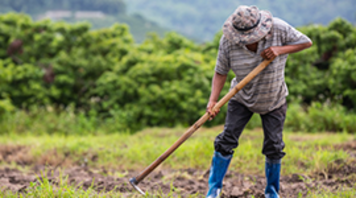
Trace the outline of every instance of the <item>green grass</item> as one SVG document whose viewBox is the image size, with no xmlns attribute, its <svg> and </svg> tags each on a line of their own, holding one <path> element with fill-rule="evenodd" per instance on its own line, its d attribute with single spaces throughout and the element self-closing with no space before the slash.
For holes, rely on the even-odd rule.
<svg viewBox="0 0 356 198">
<path fill-rule="evenodd" d="M 32 181 L 28 188 L 26 194 L 16 193 L 11 192 L 7 191 L 3 192 L 0 192 L 0 197 L 13 198 L 23 197 L 32 198 L 44 198 L 53 197 L 70 198 L 74 197 L 79 198 L 100 197 L 104 198 L 109 197 L 120 197 L 121 195 L 120 193 L 116 192 L 98 193 L 92 188 L 85 190 L 79 187 L 71 186 L 67 184 L 66 178 L 60 180 L 59 184 L 54 187 L 46 177 L 41 182 L 37 184 Z"/>
<path fill-rule="evenodd" d="M 134 133 L 143 126 L 128 123 L 138 123 L 129 119 L 125 114 L 118 114 L 112 117 L 102 117 L 94 110 L 87 113 L 79 110 L 75 110 L 73 106 L 56 108 L 51 106 L 41 107 L 31 107 L 28 111 L 22 110 L 6 110 L 6 108 L 15 108 L 9 104 L 8 100 L 0 101 L 0 135 L 11 134 L 17 134 L 21 135 L 28 134 L 32 135 L 59 134 L 67 136 L 78 135 L 82 136 L 91 135 L 100 135 L 121 133 L 124 131 Z M 337 105 L 314 103 L 305 110 L 299 103 L 289 103 L 285 126 L 285 131 L 292 131 L 296 132 L 300 131 L 314 133 L 329 131 L 330 132 L 356 134 L 356 114 L 347 111 L 345 107 Z M 254 114 L 246 126 L 246 129 L 253 129 L 261 127 L 261 120 L 259 114 Z M 215 124 L 219 124 L 216 122 L 206 123 L 204 126 Z M 220 119 L 222 123 L 224 115 L 219 114 Z"/>
<path fill-rule="evenodd" d="M 59 163 L 66 155 L 70 162 L 80 164 L 87 160 L 90 167 L 101 167 L 114 168 L 124 170 L 139 170 L 145 167 L 151 163 L 167 149 L 187 130 L 183 128 L 166 129 L 158 128 L 152 128 L 132 135 L 128 133 L 121 133 L 109 135 L 66 136 L 62 135 L 49 135 L 33 136 L 29 134 L 21 135 L 2 135 L 0 139 L 0 145 L 20 145 L 29 147 L 28 157 L 32 159 L 34 163 L 48 159 L 49 163 L 57 163 L 50 157 L 55 157 Z M 331 133 L 311 134 L 285 132 L 284 137 L 286 145 L 285 151 L 287 154 L 283 161 L 283 174 L 299 173 L 308 174 L 326 169 L 329 164 L 336 160 L 342 160 L 347 161 L 349 156 L 345 151 L 334 149 L 333 145 L 340 144 L 351 140 L 356 139 L 354 135 L 344 133 L 338 134 Z M 202 129 L 198 131 L 172 154 L 162 165 L 165 168 L 183 169 L 185 168 L 208 169 L 213 152 L 213 143 L 215 136 L 222 130 L 222 126 L 209 129 Z M 263 169 L 264 157 L 261 152 L 263 140 L 263 134 L 261 129 L 245 130 L 240 140 L 240 144 L 236 151 L 231 165 L 231 169 L 237 172 L 256 174 L 263 174 Z"/>
</svg>

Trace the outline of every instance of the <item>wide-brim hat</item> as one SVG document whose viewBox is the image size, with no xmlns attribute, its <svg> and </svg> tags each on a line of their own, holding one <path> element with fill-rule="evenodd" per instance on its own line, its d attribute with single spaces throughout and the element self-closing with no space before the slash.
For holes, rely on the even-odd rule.
<svg viewBox="0 0 356 198">
<path fill-rule="evenodd" d="M 260 10 L 255 6 L 239 6 L 235 11 L 225 22 L 223 26 L 223 33 L 226 38 L 230 41 L 239 45 L 246 45 L 254 43 L 259 41 L 269 33 L 272 27 L 273 23 L 273 18 L 272 14 L 268 11 Z"/>
</svg>

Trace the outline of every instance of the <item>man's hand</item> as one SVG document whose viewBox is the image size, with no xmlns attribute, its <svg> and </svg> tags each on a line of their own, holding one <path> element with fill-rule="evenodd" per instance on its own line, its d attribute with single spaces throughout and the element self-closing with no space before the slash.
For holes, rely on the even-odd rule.
<svg viewBox="0 0 356 198">
<path fill-rule="evenodd" d="M 311 45 L 312 47 L 312 41 L 304 43 L 294 45 L 276 46 L 272 46 L 262 51 L 261 56 L 265 59 L 269 60 L 275 58 L 280 55 L 294 53 L 310 47 Z"/>
<path fill-rule="evenodd" d="M 207 104 L 207 108 L 206 110 L 211 117 L 209 118 L 210 122 L 220 111 L 220 109 L 217 109 L 219 110 L 215 112 L 215 110 L 213 113 L 213 108 L 216 104 L 218 102 L 214 101 L 209 101 L 208 106 Z"/>
<path fill-rule="evenodd" d="M 282 46 L 273 46 L 268 48 L 263 51 L 262 51 L 261 55 L 264 59 L 268 60 L 273 59 L 282 54 L 281 51 L 281 49 L 284 47 Z"/>
</svg>

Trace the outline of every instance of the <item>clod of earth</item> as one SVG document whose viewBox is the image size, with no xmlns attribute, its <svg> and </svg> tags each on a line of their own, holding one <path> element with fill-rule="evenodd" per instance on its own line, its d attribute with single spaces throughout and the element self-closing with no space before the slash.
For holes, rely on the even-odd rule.
<svg viewBox="0 0 356 198">
<path fill-rule="evenodd" d="M 17 169 L 4 168 L 0 169 L 0 189 L 21 193 L 26 193 L 30 187 L 30 183 L 38 183 L 46 177 L 53 186 L 58 185 L 61 176 L 66 177 L 69 184 L 75 186 L 80 186 L 85 190 L 91 187 L 98 192 L 107 191 L 105 192 L 114 191 L 120 192 L 124 197 L 131 197 L 138 194 L 128 184 L 128 180 L 138 173 L 134 171 L 129 171 L 117 177 L 113 176 L 108 176 L 108 173 L 117 173 L 121 172 L 117 170 L 96 169 L 80 166 L 73 166 L 63 169 L 60 174 L 60 167 L 54 166 L 47 166 L 35 164 L 31 164 L 31 160 L 24 158 L 25 147 L 19 146 L 0 146 L 0 162 L 19 162 L 18 165 L 26 166 L 32 165 L 32 170 L 25 173 Z M 353 157 L 356 149 L 356 141 L 351 143 L 335 146 L 335 148 L 348 151 L 352 157 L 350 161 L 337 160 L 333 163 L 323 172 L 310 175 L 293 174 L 289 176 L 283 176 L 281 179 L 281 186 L 280 193 L 281 197 L 286 197 L 293 198 L 301 195 L 305 196 L 308 191 L 315 192 L 326 190 L 333 192 L 346 188 L 355 188 L 356 178 L 356 159 Z M 168 193 L 178 194 L 184 197 L 194 194 L 203 198 L 207 190 L 209 172 L 195 169 L 186 169 L 184 170 L 158 170 L 154 172 L 147 178 L 140 183 L 140 188 L 145 191 L 153 194 Z M 264 198 L 263 191 L 266 184 L 264 175 L 246 175 L 229 170 L 225 178 L 222 197 L 227 198 L 240 198 L 253 196 L 257 198 Z"/>
</svg>

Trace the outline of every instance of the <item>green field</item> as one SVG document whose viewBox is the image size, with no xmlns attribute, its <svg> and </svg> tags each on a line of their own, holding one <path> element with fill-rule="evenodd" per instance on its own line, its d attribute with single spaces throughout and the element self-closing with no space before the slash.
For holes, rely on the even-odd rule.
<svg viewBox="0 0 356 198">
<path fill-rule="evenodd" d="M 34 165 L 43 165 L 47 167 L 59 167 L 64 170 L 76 166 L 85 166 L 94 170 L 108 169 L 103 175 L 121 178 L 128 177 L 128 172 L 139 172 L 151 163 L 176 141 L 184 132 L 186 128 L 151 128 L 132 135 L 123 133 L 108 135 L 69 136 L 57 135 L 50 135 L 34 136 L 30 134 L 22 135 L 2 135 L 0 139 L 1 150 L 9 151 L 16 148 L 26 148 L 17 154 L 13 153 L 12 157 L 2 161 L 1 167 L 11 167 L 25 173 L 30 173 Z M 301 175 L 306 175 L 310 178 L 317 178 L 316 175 L 329 173 L 331 169 L 337 166 L 344 166 L 355 163 L 355 159 L 347 149 L 347 145 L 355 146 L 356 136 L 345 133 L 338 134 L 332 133 L 322 133 L 314 134 L 285 132 L 284 137 L 286 145 L 285 150 L 287 154 L 283 160 L 282 175 L 287 176 L 294 174 Z M 213 152 L 213 139 L 222 130 L 222 126 L 217 127 L 200 129 L 166 160 L 155 172 L 159 170 L 182 170 L 191 169 L 204 171 L 209 169 L 211 157 Z M 236 150 L 229 171 L 249 175 L 264 175 L 264 157 L 261 153 L 263 138 L 262 129 L 258 128 L 253 130 L 245 130 L 240 140 L 240 146 Z M 101 193 L 93 189 L 83 190 L 71 187 L 64 181 L 55 185 L 47 181 L 41 183 L 29 185 L 27 193 L 21 195 L 25 197 L 43 197 L 42 195 L 54 197 L 70 197 L 74 194 L 79 197 L 88 197 L 97 196 L 102 197 L 111 196 L 115 197 L 120 196 L 122 192 L 113 191 Z M 356 192 L 355 188 L 343 188 L 335 191 L 309 189 L 308 197 L 352 197 Z M 342 178 L 355 182 L 356 173 Z M 147 196 L 159 196 L 166 197 L 162 191 Z M 3 193 L 2 196 L 19 196 L 11 192 Z M 178 176 L 174 175 L 169 179 L 173 180 Z"/>
</svg>

